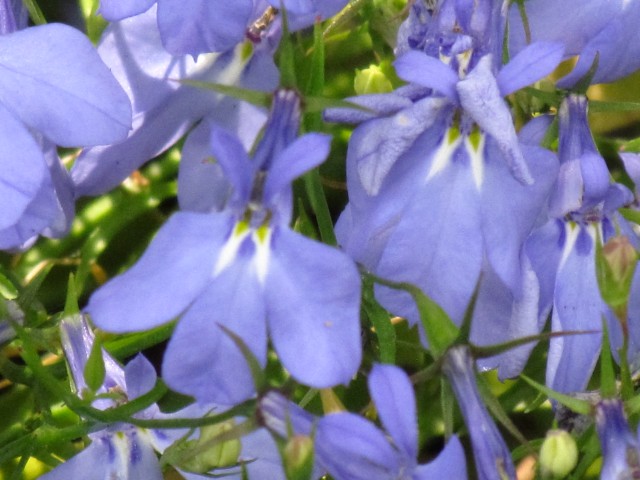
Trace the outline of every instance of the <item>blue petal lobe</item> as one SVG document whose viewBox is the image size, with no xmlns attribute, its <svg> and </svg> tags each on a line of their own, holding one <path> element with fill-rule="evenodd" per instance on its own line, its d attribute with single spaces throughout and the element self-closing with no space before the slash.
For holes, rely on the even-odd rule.
<svg viewBox="0 0 640 480">
<path fill-rule="evenodd" d="M 550 42 L 535 42 L 521 51 L 506 64 L 498 73 L 497 80 L 501 94 L 505 96 L 533 83 L 538 80 L 552 73 L 562 59 L 564 51 L 564 47 L 562 43 Z"/>
<path fill-rule="evenodd" d="M 431 463 L 424 465 L 419 465 L 415 470 L 413 476 L 413 480 L 431 480 L 439 478 L 450 480 L 465 480 L 468 478 L 466 468 L 466 460 L 463 448 L 457 436 L 453 435 L 449 440 L 441 453 Z"/>
<path fill-rule="evenodd" d="M 140 14 L 149 9 L 158 0 L 101 0 L 98 12 L 107 20 L 114 21 Z"/>
<path fill-rule="evenodd" d="M 269 269 L 265 284 L 269 329 L 272 341 L 282 363 L 298 381 L 314 387 L 321 388 L 348 383 L 359 367 L 361 359 L 361 351 L 359 317 L 360 291 L 360 277 L 354 264 L 345 254 L 325 245 L 315 242 L 285 228 L 280 228 L 273 232 Z"/>
<path fill-rule="evenodd" d="M 458 94 L 456 91 L 456 85 L 458 82 L 458 76 L 449 66 L 437 59 L 417 51 L 410 51 L 398 58 L 394 63 L 397 73 L 403 80 L 421 85 L 425 87 L 431 88 L 444 95 L 453 103 L 458 103 Z"/>
<path fill-rule="evenodd" d="M 216 253 L 231 230 L 231 219 L 224 215 L 213 214 L 207 215 L 187 212 L 174 214 L 160 230 L 138 262 L 124 274 L 113 279 L 97 290 L 92 296 L 86 309 L 96 325 L 105 330 L 117 332 L 128 332 L 149 329 L 169 321 L 184 310 L 206 286 L 214 272 Z"/>
</svg>

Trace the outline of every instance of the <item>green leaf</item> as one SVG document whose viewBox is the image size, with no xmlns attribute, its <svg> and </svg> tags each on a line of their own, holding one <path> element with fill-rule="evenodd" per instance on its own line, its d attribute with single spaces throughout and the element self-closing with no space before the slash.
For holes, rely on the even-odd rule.
<svg viewBox="0 0 640 480">
<path fill-rule="evenodd" d="M 540 384 L 523 374 L 519 376 L 527 383 L 537 390 L 560 403 L 575 412 L 582 415 L 589 415 L 592 410 L 591 404 L 587 401 L 578 399 L 574 397 L 557 392 L 545 386 Z"/>
<path fill-rule="evenodd" d="M 303 104 L 305 112 L 308 113 L 321 112 L 329 108 L 343 108 L 359 110 L 368 113 L 375 113 L 375 111 L 363 106 L 346 100 L 329 98 L 318 96 L 307 95 L 303 99 Z"/>
<path fill-rule="evenodd" d="M 69 277 L 67 290 L 67 294 L 65 302 L 65 306 L 63 316 L 71 316 L 79 313 L 80 309 L 79 310 L 78 298 L 76 290 L 76 285 L 73 274 L 70 274 Z"/>
<path fill-rule="evenodd" d="M 380 362 L 384 363 L 395 364 L 396 354 L 396 335 L 394 326 L 391 322 L 389 313 L 380 306 L 374 297 L 373 284 L 370 279 L 365 278 L 362 293 L 362 306 L 365 313 L 373 325 L 378 341 L 378 345 L 380 353 Z"/>
<path fill-rule="evenodd" d="M 640 225 L 640 211 L 634 209 L 626 208 L 622 208 L 618 210 L 623 217 L 627 220 L 633 223 Z"/>
<path fill-rule="evenodd" d="M 101 387 L 104 381 L 106 373 L 105 368 L 101 342 L 98 337 L 96 337 L 91 349 L 91 351 L 84 369 L 83 375 L 88 387 L 95 392 Z"/>
<path fill-rule="evenodd" d="M 46 19 L 43 14 L 42 11 L 35 0 L 23 0 L 24 5 L 28 11 L 31 18 L 36 25 L 42 25 L 47 23 Z"/>
<path fill-rule="evenodd" d="M 246 89 L 239 87 L 221 84 L 202 81 L 185 79 L 186 80 L 180 80 L 180 83 L 203 89 L 211 90 L 215 92 L 241 100 L 260 107 L 268 108 L 271 104 L 272 95 L 264 92 Z"/>
<path fill-rule="evenodd" d="M 609 336 L 606 321 L 603 315 L 602 320 L 602 333 L 603 331 L 601 354 L 601 368 L 600 389 L 603 398 L 612 398 L 616 396 L 616 384 L 615 371 L 610 349 Z"/>
<path fill-rule="evenodd" d="M 589 113 L 614 112 L 618 112 L 635 111 L 640 110 L 640 102 L 621 102 L 609 101 L 589 100 Z"/>
<path fill-rule="evenodd" d="M 8 300 L 13 300 L 17 298 L 19 293 L 17 289 L 11 281 L 7 277 L 0 273 L 0 296 L 1 296 Z"/>
<path fill-rule="evenodd" d="M 413 298 L 418 309 L 422 325 L 430 347 L 429 348 L 435 358 L 442 356 L 445 352 L 455 341 L 459 336 L 459 329 L 440 306 L 423 293 L 419 288 L 411 284 L 403 282 L 393 282 L 371 274 L 367 274 L 376 282 L 391 288 L 408 292 Z"/>
</svg>

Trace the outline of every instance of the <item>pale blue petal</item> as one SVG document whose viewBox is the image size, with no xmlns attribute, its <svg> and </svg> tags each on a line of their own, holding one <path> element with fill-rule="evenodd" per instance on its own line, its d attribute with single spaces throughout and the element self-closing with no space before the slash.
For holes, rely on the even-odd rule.
<svg viewBox="0 0 640 480">
<path fill-rule="evenodd" d="M 19 118 L 57 144 L 65 146 L 85 146 L 111 143 L 125 138 L 131 126 L 131 107 L 127 96 L 99 57 L 90 41 L 76 29 L 60 24 L 49 24 L 30 28 L 0 37 L 0 101 Z"/>
<path fill-rule="evenodd" d="M 470 115 L 480 128 L 495 139 L 499 148 L 505 157 L 514 177 L 522 183 L 527 184 L 533 183 L 533 179 L 519 146 L 517 137 L 509 109 L 503 99 L 496 80 L 492 71 L 492 55 L 486 55 L 479 60 L 475 68 L 462 80 L 457 85 L 460 102 L 466 113 Z"/>
<path fill-rule="evenodd" d="M 405 372 L 399 368 L 392 365 L 386 365 L 376 364 L 372 369 L 368 380 L 369 390 L 384 428 L 391 436 L 396 447 L 412 462 L 416 459 L 418 452 L 418 437 L 415 396 L 411 382 Z"/>
<path fill-rule="evenodd" d="M 640 153 L 620 152 L 619 155 L 623 162 L 625 170 L 635 185 L 636 191 L 640 188 Z"/>
<path fill-rule="evenodd" d="M 211 132 L 211 141 L 210 146 L 215 161 L 219 164 L 232 188 L 234 200 L 240 204 L 245 204 L 249 201 L 254 179 L 255 168 L 255 164 L 252 162 L 239 139 L 234 135 L 228 131 L 220 127 L 213 125 Z"/>
<path fill-rule="evenodd" d="M 285 189 L 290 188 L 291 183 L 301 175 L 324 162 L 329 153 L 331 142 L 331 137 L 323 134 L 311 133 L 298 138 L 284 149 L 273 161 L 269 169 L 268 175 L 264 185 L 263 202 L 269 204 Z"/>
<path fill-rule="evenodd" d="M 315 440 L 317 456 L 320 462 L 336 480 L 388 480 L 397 476 L 401 466 L 396 452 L 392 449 L 383 433 L 367 420 L 356 415 L 348 413 L 334 413 L 326 416 L 319 421 Z"/>
<path fill-rule="evenodd" d="M 322 388 L 348 383 L 359 367 L 361 359 L 359 308 L 360 304 L 360 277 L 354 263 L 343 253 L 331 247 L 313 241 L 285 228 L 279 228 L 273 232 L 268 272 L 265 283 L 269 329 L 273 345 L 282 363 L 296 380 L 313 387 Z"/>
<path fill-rule="evenodd" d="M 228 50 L 243 40 L 245 32 L 253 7 L 251 0 L 235 0 L 231 2 L 224 0 L 158 0 L 158 25 L 166 50 L 175 55 L 197 55 L 202 53 Z"/>
<path fill-rule="evenodd" d="M 124 274 L 114 278 L 97 290 L 91 297 L 86 310 L 96 325 L 107 331 L 126 332 L 145 330 L 167 322 L 182 312 L 200 294 L 212 277 L 218 252 L 232 228 L 232 219 L 226 215 L 185 213 L 175 213 L 160 230 L 138 262 Z"/>
<path fill-rule="evenodd" d="M 536 273 L 540 287 L 540 309 L 539 314 L 540 318 L 546 318 L 551 309 L 553 302 L 556 279 L 556 275 L 560 261 L 565 240 L 564 223 L 559 220 L 551 220 L 535 230 L 527 240 L 525 246 L 525 251 Z"/>
<path fill-rule="evenodd" d="M 548 114 L 544 114 L 533 118 L 522 127 L 518 133 L 518 138 L 520 143 L 523 144 L 539 146 L 543 140 L 547 132 L 555 117 Z"/>
<path fill-rule="evenodd" d="M 450 438 L 442 452 L 431 463 L 424 465 L 420 465 L 416 468 L 412 477 L 415 480 L 432 480 L 436 479 L 457 480 L 467 480 L 466 460 L 463 448 L 457 436 L 454 435 Z"/>
<path fill-rule="evenodd" d="M 598 154 L 586 151 L 580 158 L 580 167 L 584 188 L 584 206 L 590 206 L 600 203 L 607 193 L 610 185 L 610 176 L 608 168 L 603 158 Z"/>
<path fill-rule="evenodd" d="M 580 158 L 566 160 L 561 164 L 559 169 L 557 183 L 550 195 L 549 204 L 549 215 L 556 218 L 560 218 L 570 212 L 579 210 L 582 205 L 582 201 L 584 190 L 584 185 L 581 173 Z"/>
<path fill-rule="evenodd" d="M 628 322 L 629 334 L 631 338 L 636 345 L 640 345 L 640 268 L 636 267 L 632 281 L 628 307 Z"/>
<path fill-rule="evenodd" d="M 484 178 L 481 194 L 482 230 L 487 255 L 491 264 L 504 283 L 508 286 L 517 298 L 520 294 L 520 286 L 521 274 L 518 260 L 523 243 L 531 231 L 546 203 L 548 196 L 557 177 L 558 163 L 556 156 L 547 150 L 532 146 L 521 146 L 534 181 L 531 185 L 524 185 L 513 177 L 502 160 L 500 153 L 489 138 L 485 149 L 484 162 Z"/>
<path fill-rule="evenodd" d="M 539 283 L 527 257 L 523 255 L 518 261 L 521 265 L 521 292 L 513 292 L 488 265 L 483 268 L 483 273 L 471 327 L 471 341 L 477 345 L 493 345 L 540 333 L 545 319 L 539 320 Z M 536 342 L 532 342 L 492 357 L 479 359 L 477 363 L 481 371 L 496 368 L 501 379 L 514 377 L 521 373 Z"/>
<path fill-rule="evenodd" d="M 239 336 L 257 359 L 261 366 L 265 366 L 267 344 L 263 293 L 252 264 L 252 252 L 241 250 L 233 263 L 220 273 L 200 295 L 179 322 L 168 345 L 163 361 L 162 372 L 164 380 L 174 390 L 194 397 L 200 402 L 213 402 L 226 405 L 234 404 L 247 399 L 256 392 L 248 365 L 241 352 L 234 342 L 219 326 L 224 326 Z M 248 238 L 244 246 L 250 245 Z"/>
<path fill-rule="evenodd" d="M 359 123 L 376 118 L 380 116 L 385 116 L 394 114 L 405 108 L 411 107 L 413 102 L 409 99 L 399 95 L 392 91 L 391 93 L 362 95 L 355 97 L 347 97 L 345 101 L 362 106 L 370 111 L 353 108 L 328 108 L 323 114 L 325 121 L 331 122 L 350 123 Z"/>
<path fill-rule="evenodd" d="M 185 89 L 177 93 L 165 104 L 159 105 L 151 111 L 143 112 L 134 117 L 133 132 L 125 141 L 106 147 L 96 147 L 83 151 L 76 161 L 71 171 L 77 196 L 101 194 L 115 187 L 134 171 L 147 161 L 163 152 L 185 134 L 189 128 L 211 108 L 215 105 L 211 98 L 199 91 Z"/>
<path fill-rule="evenodd" d="M 562 59 L 564 51 L 564 47 L 562 43 L 552 42 L 535 42 L 521 51 L 506 64 L 498 73 L 497 80 L 501 94 L 506 96 L 541 79 L 552 73 Z"/>
<path fill-rule="evenodd" d="M 182 149 L 179 168 L 178 185 L 178 198 L 181 210 L 186 210 L 205 213 L 219 211 L 224 207 L 231 195 L 232 188 L 220 165 L 214 158 L 211 152 L 211 125 L 207 122 L 203 122 L 194 129 L 188 136 Z"/>
<path fill-rule="evenodd" d="M 100 0 L 100 6 L 98 12 L 107 20 L 114 21 L 140 14 L 149 9 L 158 0 Z"/>
<path fill-rule="evenodd" d="M 459 155 L 415 194 L 398 225 L 390 236 L 375 273 L 380 276 L 398 282 L 406 282 L 416 285 L 441 306 L 456 323 L 461 321 L 478 279 L 484 253 L 481 225 L 481 203 L 466 154 L 458 150 Z M 408 318 L 412 322 L 418 322 L 416 309 L 408 294 L 380 287 L 376 292 L 377 299 L 391 312 Z M 417 259 L 416 252 L 421 252 Z"/>
<path fill-rule="evenodd" d="M 149 392 L 155 385 L 157 379 L 157 375 L 154 367 L 142 354 L 138 354 L 125 366 L 124 373 L 129 401 Z"/>
<path fill-rule="evenodd" d="M 445 122 L 450 111 L 446 108 L 447 102 L 439 98 L 429 97 L 413 104 L 410 108 L 404 109 L 391 117 L 378 119 L 367 122 L 357 128 L 353 133 L 349 142 L 348 163 L 356 163 L 357 178 L 349 178 L 350 192 L 353 196 L 353 183 L 358 182 L 357 189 L 363 189 L 367 195 L 377 195 L 388 173 L 401 156 L 409 150 L 420 135 L 428 130 L 439 120 Z M 444 129 L 447 125 L 438 125 L 431 134 L 438 135 L 439 131 Z"/>
<path fill-rule="evenodd" d="M 410 51 L 403 55 L 394 62 L 395 69 L 399 77 L 408 82 L 416 83 L 425 87 L 431 88 L 444 95 L 453 103 L 458 103 L 458 93 L 455 89 L 459 79 L 457 74 L 447 65 L 439 60 L 417 51 Z"/>
<path fill-rule="evenodd" d="M 601 298 L 595 272 L 595 245 L 585 230 L 581 229 L 575 244 L 559 269 L 556 279 L 554 306 L 552 318 L 552 328 L 553 332 L 572 331 L 595 331 L 596 333 L 551 338 L 547 366 L 547 385 L 554 389 L 563 393 L 581 391 L 585 388 L 598 358 L 602 339 L 601 330 L 604 304 Z"/>
<path fill-rule="evenodd" d="M 38 194 L 43 184 L 50 184 L 50 178 L 43 154 L 35 140 L 24 126 L 9 112 L 0 104 L 0 195 L 2 199 L 0 206 L 0 230 L 13 226 Z"/>
</svg>

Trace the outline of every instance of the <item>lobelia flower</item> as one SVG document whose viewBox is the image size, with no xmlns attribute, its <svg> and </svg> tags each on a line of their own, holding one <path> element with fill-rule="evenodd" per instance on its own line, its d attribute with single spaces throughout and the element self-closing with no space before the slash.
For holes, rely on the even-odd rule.
<svg viewBox="0 0 640 480">
<path fill-rule="evenodd" d="M 595 248 L 598 238 L 604 244 L 623 225 L 626 231 L 632 231 L 615 211 L 633 200 L 632 194 L 623 185 L 611 183 L 608 170 L 593 141 L 587 120 L 587 98 L 579 95 L 569 95 L 562 103 L 559 113 L 559 155 L 561 164 L 557 182 L 549 201 L 548 220 L 533 231 L 525 246 L 526 253 L 540 281 L 540 317 L 545 319 L 552 306 L 552 331 L 594 331 L 590 334 L 555 337 L 551 339 L 547 365 L 547 384 L 553 389 L 564 392 L 580 391 L 585 388 L 598 358 L 602 339 L 600 331 L 603 315 L 607 320 L 612 349 L 615 354 L 622 343 L 622 333 L 619 323 L 601 297 L 596 275 Z M 630 345 L 631 352 L 636 348 Z"/>
<path fill-rule="evenodd" d="M 108 20 L 116 21 L 144 13 L 157 3 L 157 25 L 165 49 L 173 55 L 191 55 L 195 57 L 201 53 L 220 52 L 231 49 L 243 39 L 247 30 L 253 22 L 259 19 L 264 12 L 269 17 L 277 14 L 277 9 L 284 6 L 288 13 L 293 31 L 308 26 L 319 20 L 323 20 L 333 15 L 346 5 L 349 0 L 324 0 L 320 2 L 309 0 L 236 0 L 232 2 L 221 0 L 101 0 L 99 12 Z"/>
<path fill-rule="evenodd" d="M 168 431 L 142 429 L 130 424 L 113 424 L 105 429 L 87 434 L 92 443 L 81 452 L 41 477 L 44 480 L 79 478 L 101 480 L 105 478 L 162 480 L 163 476 L 155 452 L 161 452 L 174 441 L 184 435 L 184 431 Z M 148 392 L 155 385 L 156 377 L 154 368 L 142 355 L 138 355 L 123 368 L 107 353 L 103 350 L 102 355 L 105 367 L 105 379 L 97 394 L 113 394 L 116 398 L 102 398 L 92 401 L 92 407 L 105 410 L 116 406 L 121 402 L 134 399 Z M 87 385 L 84 372 L 95 337 L 84 317 L 76 314 L 61 321 L 61 339 L 73 382 L 73 387 L 79 396 L 84 396 Z M 154 404 L 136 415 L 136 417 L 150 419 L 163 417 L 157 406 Z"/>
<path fill-rule="evenodd" d="M 348 382 L 359 366 L 361 355 L 359 324 L 360 279 L 356 268 L 347 256 L 332 248 L 301 236 L 289 228 L 292 209 L 291 181 L 324 160 L 329 151 L 330 137 L 318 134 L 308 134 L 296 139 L 300 118 L 300 99 L 293 91 L 280 90 L 275 93 L 273 108 L 263 136 L 252 161 L 236 137 L 217 127 L 212 133 L 212 152 L 232 187 L 232 193 L 223 209 L 209 213 L 180 212 L 173 215 L 160 231 L 138 263 L 122 276 L 113 279 L 93 294 L 87 308 L 96 324 L 106 330 L 120 332 L 149 329 L 182 314 L 164 357 L 163 378 L 175 390 L 194 396 L 200 401 L 234 403 L 252 396 L 254 388 L 250 372 L 240 351 L 219 325 L 224 326 L 240 337 L 264 367 L 267 353 L 267 330 L 279 359 L 297 381 L 320 388 Z"/>
<path fill-rule="evenodd" d="M 95 51 L 89 40 L 79 31 L 61 24 L 51 24 L 26 28 L 27 13 L 20 1 L 0 0 L 0 196 L 3 200 L 0 209 L 0 249 L 24 248 L 35 241 L 38 235 L 61 236 L 67 231 L 73 215 L 73 196 L 71 182 L 56 153 L 56 145 L 67 147 L 101 145 L 115 142 L 125 137 L 131 126 L 131 107 L 127 97 Z"/>
<path fill-rule="evenodd" d="M 538 332 L 537 303 L 537 280 L 526 258 L 521 258 L 521 247 L 544 205 L 557 173 L 557 160 L 550 152 L 518 139 L 507 104 L 502 97 L 550 73 L 562 57 L 562 46 L 550 43 L 534 43 L 500 69 L 499 63 L 504 14 L 501 1 L 477 1 L 472 8 L 462 0 L 443 1 L 422 17 L 431 19 L 415 31 L 427 31 L 422 42 L 414 38 L 408 43 L 421 49 L 410 49 L 394 63 L 399 76 L 412 84 L 390 95 L 369 96 L 360 103 L 389 115 L 367 120 L 355 130 L 350 140 L 347 161 L 347 176 L 350 201 L 336 228 L 338 239 L 348 253 L 381 277 L 415 284 L 440 305 L 456 323 L 460 323 L 482 271 L 484 274 L 473 330 L 481 333 L 480 343 L 492 343 Z M 415 323 L 420 316 L 408 293 L 378 287 L 376 294 L 383 306 Z M 500 358 L 501 376 L 517 375 L 528 354 L 526 347 Z M 414 252 L 424 252 L 418 260 Z"/>
<path fill-rule="evenodd" d="M 503 439 L 485 407 L 477 389 L 473 359 L 467 346 L 457 346 L 449 350 L 445 355 L 443 370 L 452 387 L 461 411 L 471 439 L 478 476 L 479 480 L 499 480 L 516 478 L 515 470 L 510 453 Z"/>
<path fill-rule="evenodd" d="M 456 436 L 452 437 L 437 458 L 428 464 L 418 465 L 418 436 L 415 398 L 410 380 L 401 369 L 390 365 L 374 365 L 368 380 L 370 393 L 385 431 L 379 429 L 366 419 L 351 413 L 334 413 L 319 419 L 315 441 L 318 460 L 336 480 L 384 480 L 388 479 L 409 480 L 425 480 L 437 478 L 458 479 L 467 479 L 464 451 Z"/>
<path fill-rule="evenodd" d="M 172 443 L 185 437 L 186 429 L 147 429 L 124 423 L 118 423 L 88 434 L 91 444 L 78 454 L 40 478 L 47 480 L 82 478 L 89 480 L 102 480 L 106 478 L 160 480 L 164 478 L 156 454 L 164 452 Z M 153 388 L 157 379 L 154 367 L 140 353 L 123 368 L 103 349 L 102 356 L 105 367 L 105 377 L 103 385 L 94 393 L 98 395 L 111 394 L 113 398 L 97 398 L 92 403 L 92 407 L 104 410 L 112 408 L 145 394 Z M 77 315 L 61 320 L 61 340 L 71 375 L 73 388 L 79 396 L 84 396 L 87 386 L 84 371 L 95 340 L 94 334 L 83 316 Z M 252 478 L 278 479 L 274 474 L 274 459 L 278 459 L 277 449 L 269 437 L 262 432 L 256 432 L 240 439 L 241 443 L 235 464 L 244 464 Z M 210 404 L 204 408 L 192 405 L 171 414 L 160 413 L 158 405 L 154 404 L 135 414 L 135 418 L 150 419 L 162 419 L 201 416 L 214 408 Z M 240 467 L 224 466 L 209 473 L 223 474 L 230 479 L 243 479 Z M 195 480 L 209 477 L 180 470 L 181 475 L 190 480 Z"/>
<path fill-rule="evenodd" d="M 523 4 L 525 10 L 531 41 L 551 41 L 562 42 L 566 48 L 566 57 L 580 55 L 573 71 L 556 83 L 562 88 L 570 88 L 586 75 L 598 54 L 598 67 L 590 83 L 594 84 L 611 82 L 630 74 L 640 67 L 640 33 L 636 27 L 636 21 L 640 14 L 640 0 L 612 0 L 604 2 L 600 0 L 571 0 L 560 3 L 549 0 L 530 0 Z M 527 40 L 521 15 L 516 5 L 511 8 L 509 34 L 510 49 L 512 53 L 518 52 L 526 46 Z"/>
<path fill-rule="evenodd" d="M 595 405 L 595 414 L 596 428 L 601 446 L 603 461 L 600 478 L 604 480 L 634 478 L 640 475 L 640 443 L 637 436 L 631 431 L 625 415 L 622 402 L 617 399 L 603 399 Z"/>
</svg>

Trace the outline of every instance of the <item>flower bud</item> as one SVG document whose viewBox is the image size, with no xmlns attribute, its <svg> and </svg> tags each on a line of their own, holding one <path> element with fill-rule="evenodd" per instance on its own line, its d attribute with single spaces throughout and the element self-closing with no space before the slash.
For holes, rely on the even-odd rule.
<svg viewBox="0 0 640 480">
<path fill-rule="evenodd" d="M 631 283 L 638 259 L 637 253 L 627 237 L 625 236 L 616 236 L 608 241 L 602 248 L 598 260 L 598 278 L 602 296 L 606 303 L 615 309 L 627 304 L 630 290 Z"/>
<path fill-rule="evenodd" d="M 547 434 L 540 451 L 539 464 L 542 478 L 547 479 L 560 479 L 565 477 L 574 469 L 577 464 L 578 456 L 578 450 L 574 439 L 566 430 L 551 430 Z"/>
<path fill-rule="evenodd" d="M 392 91 L 393 87 L 391 83 L 385 75 L 380 67 L 375 65 L 372 65 L 362 70 L 357 70 L 354 81 L 354 88 L 357 95 L 380 93 L 387 93 Z"/>
<path fill-rule="evenodd" d="M 313 441 L 309 436 L 301 435 L 295 435 L 287 442 L 282 451 L 286 476 L 287 480 L 310 480 L 313 472 L 314 458 L 314 450 Z"/>
</svg>

